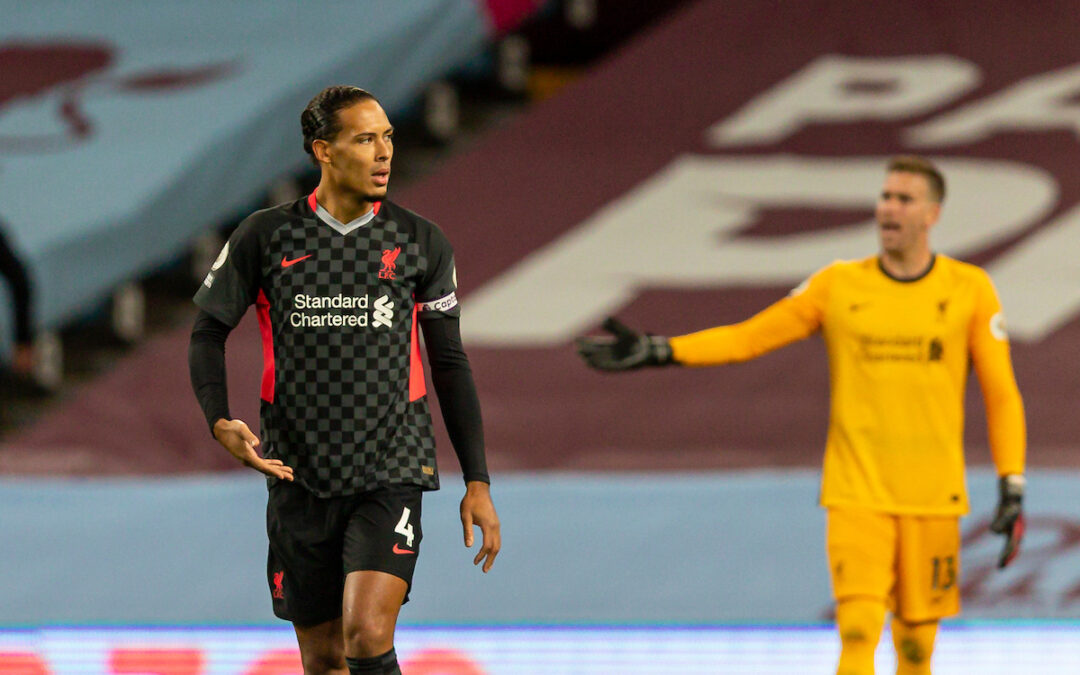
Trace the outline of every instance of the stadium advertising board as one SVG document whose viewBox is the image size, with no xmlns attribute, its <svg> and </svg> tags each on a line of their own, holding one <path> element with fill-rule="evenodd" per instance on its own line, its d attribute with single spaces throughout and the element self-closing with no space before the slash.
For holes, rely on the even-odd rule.
<svg viewBox="0 0 1080 675">
<path fill-rule="evenodd" d="M 778 675 L 799 672 L 826 672 L 834 666 L 837 648 L 831 626 L 764 627 L 739 628 L 677 627 L 607 628 L 603 627 L 405 628 L 398 631 L 397 649 L 402 671 L 411 675 L 533 675 L 537 673 L 572 673 L 576 675 L 642 675 L 658 673 L 724 673 L 728 675 Z M 69 629 L 0 633 L 0 672 L 17 675 L 301 675 L 303 671 L 291 629 Z M 1011 675 L 1017 672 L 1038 672 L 1047 675 L 1071 673 L 1080 654 L 1073 625 L 944 625 L 935 655 L 935 672 L 944 675 L 977 672 L 983 675 Z M 879 672 L 888 672 L 895 667 L 886 636 L 876 658 Z"/>
</svg>

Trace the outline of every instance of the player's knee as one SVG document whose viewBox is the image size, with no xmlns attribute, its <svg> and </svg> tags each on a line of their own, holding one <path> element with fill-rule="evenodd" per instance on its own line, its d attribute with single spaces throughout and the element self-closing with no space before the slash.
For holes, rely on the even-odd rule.
<svg viewBox="0 0 1080 675">
<path fill-rule="evenodd" d="M 839 632 L 842 644 L 846 646 L 857 647 L 862 647 L 871 646 L 876 644 L 876 639 L 873 639 L 867 625 L 859 623 L 848 623 L 838 625 Z"/>
<path fill-rule="evenodd" d="M 898 657 L 903 660 L 905 664 L 917 667 L 921 666 L 929 661 L 929 655 L 924 646 L 918 640 L 908 637 L 901 639 L 898 651 Z"/>
<path fill-rule="evenodd" d="M 844 645 L 876 647 L 884 622 L 884 605 L 876 600 L 862 599 L 843 600 L 837 606 L 837 627 L 841 640 Z"/>
<path fill-rule="evenodd" d="M 897 671 L 898 675 L 929 675 L 931 671 L 930 664 L 936 630 L 936 625 L 929 624 L 913 625 L 907 625 L 894 620 L 893 628 L 898 667 Z"/>
<path fill-rule="evenodd" d="M 842 600 L 837 607 L 837 627 L 841 641 L 841 655 L 837 670 L 838 675 L 868 675 L 873 672 L 874 653 L 883 626 L 885 610 L 883 604 L 877 600 L 862 598 Z"/>
<path fill-rule="evenodd" d="M 394 616 L 375 612 L 357 616 L 345 624 L 345 640 L 351 654 L 370 656 L 381 654 L 393 647 L 394 627 Z"/>
</svg>

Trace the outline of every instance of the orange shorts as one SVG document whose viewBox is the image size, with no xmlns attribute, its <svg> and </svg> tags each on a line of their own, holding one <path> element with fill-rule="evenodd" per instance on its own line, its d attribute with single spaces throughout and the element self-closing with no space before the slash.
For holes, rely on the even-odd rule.
<svg viewBox="0 0 1080 675">
<path fill-rule="evenodd" d="M 955 516 L 922 516 L 900 515 L 843 507 L 834 507 L 827 510 L 827 547 L 834 598 L 839 601 L 851 597 L 881 598 L 892 613 L 911 624 L 956 615 L 960 610 L 959 576 L 960 570 L 960 537 L 959 518 Z"/>
</svg>

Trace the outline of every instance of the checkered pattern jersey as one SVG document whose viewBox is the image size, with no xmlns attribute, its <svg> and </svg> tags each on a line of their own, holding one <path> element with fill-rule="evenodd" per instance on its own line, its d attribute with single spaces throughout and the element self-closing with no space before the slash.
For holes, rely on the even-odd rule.
<svg viewBox="0 0 1080 675">
<path fill-rule="evenodd" d="M 457 315 L 453 251 L 438 226 L 387 200 L 377 204 L 374 220 L 343 235 L 316 217 L 314 195 L 252 214 L 236 229 L 194 299 L 197 305 L 231 327 L 236 325 L 250 306 L 256 305 L 263 340 L 264 370 L 261 398 L 261 432 L 264 454 L 294 468 L 296 480 L 319 497 L 345 496 L 392 484 L 413 484 L 431 490 L 439 488 L 432 424 L 425 393 L 416 326 L 420 303 L 429 303 L 418 318 L 440 314 Z"/>
</svg>

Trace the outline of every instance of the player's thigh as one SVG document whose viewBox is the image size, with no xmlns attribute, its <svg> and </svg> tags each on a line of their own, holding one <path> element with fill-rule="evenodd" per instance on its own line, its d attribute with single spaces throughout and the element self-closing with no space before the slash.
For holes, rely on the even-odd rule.
<svg viewBox="0 0 1080 675">
<path fill-rule="evenodd" d="M 890 598 L 895 582 L 895 561 L 897 537 L 895 518 L 891 515 L 869 510 L 843 507 L 832 507 L 827 510 L 826 544 L 834 597 L 838 600 L 855 597 L 866 597 L 886 601 Z"/>
<path fill-rule="evenodd" d="M 321 499 L 295 483 L 280 481 L 270 489 L 267 510 L 267 531 L 269 542 L 267 574 L 275 615 L 302 626 L 315 626 L 340 617 L 344 580 L 342 569 L 343 529 L 345 521 L 342 499 Z"/>
<path fill-rule="evenodd" d="M 356 502 L 345 529 L 343 558 L 345 574 L 363 571 L 384 572 L 405 581 L 406 594 L 402 601 L 407 601 L 423 535 L 421 519 L 423 491 L 418 486 L 390 486 L 367 494 Z"/>
<path fill-rule="evenodd" d="M 897 615 L 907 622 L 915 623 L 934 620 L 956 614 L 960 609 L 960 535 L 959 518 L 954 516 L 901 516 L 899 520 L 900 536 L 898 562 Z"/>
<path fill-rule="evenodd" d="M 386 653 L 393 647 L 397 619 L 405 598 L 408 586 L 404 579 L 385 572 L 368 570 L 350 572 L 346 577 L 343 604 L 343 625 L 347 655 L 353 657 L 370 657 Z"/>
</svg>

